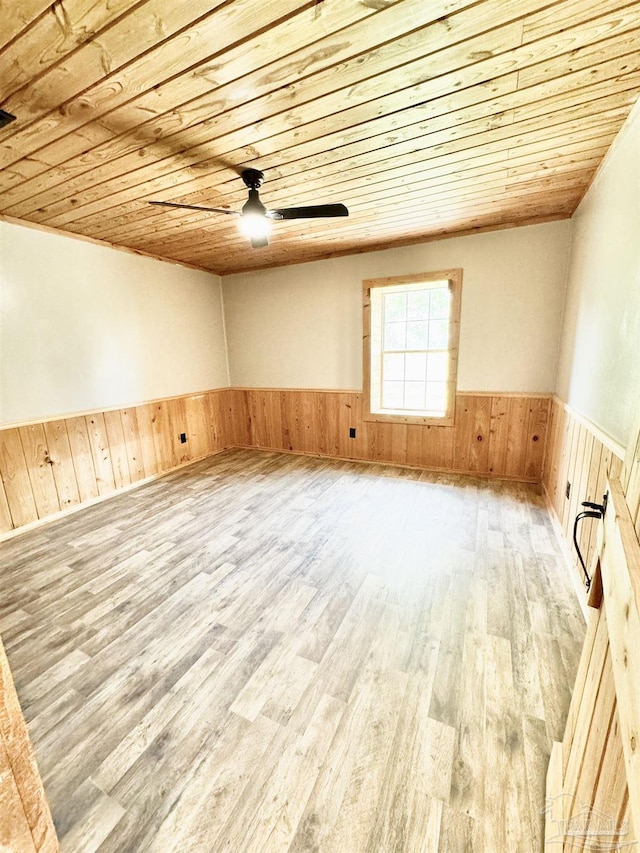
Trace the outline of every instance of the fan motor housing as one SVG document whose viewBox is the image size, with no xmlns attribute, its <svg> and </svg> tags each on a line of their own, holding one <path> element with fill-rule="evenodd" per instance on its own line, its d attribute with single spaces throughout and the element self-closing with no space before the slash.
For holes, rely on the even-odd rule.
<svg viewBox="0 0 640 853">
<path fill-rule="evenodd" d="M 266 214 L 266 209 L 260 199 L 257 189 L 249 189 L 249 198 L 242 208 L 242 214 L 244 215 L 251 214 L 265 216 Z"/>
</svg>

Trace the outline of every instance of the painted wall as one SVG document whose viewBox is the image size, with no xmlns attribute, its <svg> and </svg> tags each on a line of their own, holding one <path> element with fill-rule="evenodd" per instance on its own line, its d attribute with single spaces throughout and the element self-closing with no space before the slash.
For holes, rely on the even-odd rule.
<svg viewBox="0 0 640 853">
<path fill-rule="evenodd" d="M 458 386 L 459 391 L 549 392 L 554 390 L 567 265 L 570 225 L 564 221 L 431 242 L 417 245 L 222 278 L 232 385 L 255 387 L 362 389 L 362 279 L 463 267 L 463 284 Z"/>
<path fill-rule="evenodd" d="M 154 399 L 227 386 L 228 377 L 220 278 L 206 273 L 31 228 L 0 222 L 0 423 L 20 422 L 82 411 L 120 406 Z"/>
<path fill-rule="evenodd" d="M 574 215 L 566 308 L 558 375 L 557 391 L 560 397 L 624 446 L 640 399 L 640 100 L 608 154 L 596 179 Z"/>
</svg>

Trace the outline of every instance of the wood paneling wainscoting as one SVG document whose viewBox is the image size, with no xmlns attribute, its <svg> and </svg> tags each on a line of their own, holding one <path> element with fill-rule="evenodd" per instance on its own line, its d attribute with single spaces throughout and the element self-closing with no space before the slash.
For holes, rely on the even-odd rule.
<svg viewBox="0 0 640 853">
<path fill-rule="evenodd" d="M 111 494 L 132 484 L 217 452 L 233 444 L 229 388 L 159 400 L 140 405 L 9 427 L 0 429 L 0 534 L 10 531 Z M 185 433 L 187 442 L 180 442 L 180 433 Z"/>
<path fill-rule="evenodd" d="M 579 583 L 584 586 L 584 578 L 572 541 L 574 521 L 583 501 L 593 501 L 599 503 L 606 489 L 607 475 L 619 477 L 625 450 L 595 426 L 555 396 L 551 402 L 547 447 L 547 455 L 544 467 L 543 484 L 549 506 L 560 526 L 571 553 L 572 564 Z M 598 521 L 586 518 L 579 526 L 578 539 L 583 557 L 587 566 L 591 565 L 595 552 Z M 571 483 L 568 498 L 566 493 L 567 483 Z"/>
<path fill-rule="evenodd" d="M 457 394 L 454 426 L 388 424 L 363 420 L 363 393 L 354 392 L 268 389 L 234 389 L 232 402 L 235 441 L 238 446 L 290 451 L 312 455 L 381 462 L 455 472 L 478 474 L 535 483 L 540 483 L 545 452 L 550 401 L 549 395 Z M 349 438 L 349 428 L 356 428 L 356 438 Z"/>
<path fill-rule="evenodd" d="M 549 395 L 487 394 L 457 394 L 454 427 L 376 423 L 363 420 L 363 394 L 358 392 L 234 388 L 159 400 L 135 406 L 1 428 L 0 433 L 0 535 L 109 495 L 138 482 L 231 447 L 251 447 L 490 476 L 535 483 L 541 480 L 547 437 L 550 400 Z M 180 443 L 180 433 L 186 433 L 187 443 Z M 350 438 L 350 428 L 356 429 L 356 438 Z"/>
</svg>

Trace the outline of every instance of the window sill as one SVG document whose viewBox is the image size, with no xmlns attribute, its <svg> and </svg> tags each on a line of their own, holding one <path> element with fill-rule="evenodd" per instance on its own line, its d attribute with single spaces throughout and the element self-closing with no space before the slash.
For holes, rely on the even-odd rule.
<svg viewBox="0 0 640 853">
<path fill-rule="evenodd" d="M 454 427 L 454 419 L 453 415 L 435 416 L 408 415 L 398 413 L 363 412 L 363 421 L 397 424 L 425 425 L 429 426 Z"/>
</svg>

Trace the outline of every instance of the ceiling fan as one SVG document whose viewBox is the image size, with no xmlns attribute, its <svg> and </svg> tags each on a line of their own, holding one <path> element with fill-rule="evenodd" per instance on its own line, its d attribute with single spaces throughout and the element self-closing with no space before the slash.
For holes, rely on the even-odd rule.
<svg viewBox="0 0 640 853">
<path fill-rule="evenodd" d="M 241 229 L 250 239 L 253 248 L 268 246 L 268 235 L 270 228 L 270 221 L 275 220 L 340 217 L 350 215 L 347 207 L 342 204 L 330 204 L 274 209 L 268 210 L 261 202 L 258 191 L 264 180 L 264 173 L 255 169 L 244 169 L 240 175 L 248 189 L 248 199 L 240 211 L 171 202 L 153 201 L 148 203 L 155 205 L 231 215 L 242 217 L 240 221 Z"/>
</svg>

